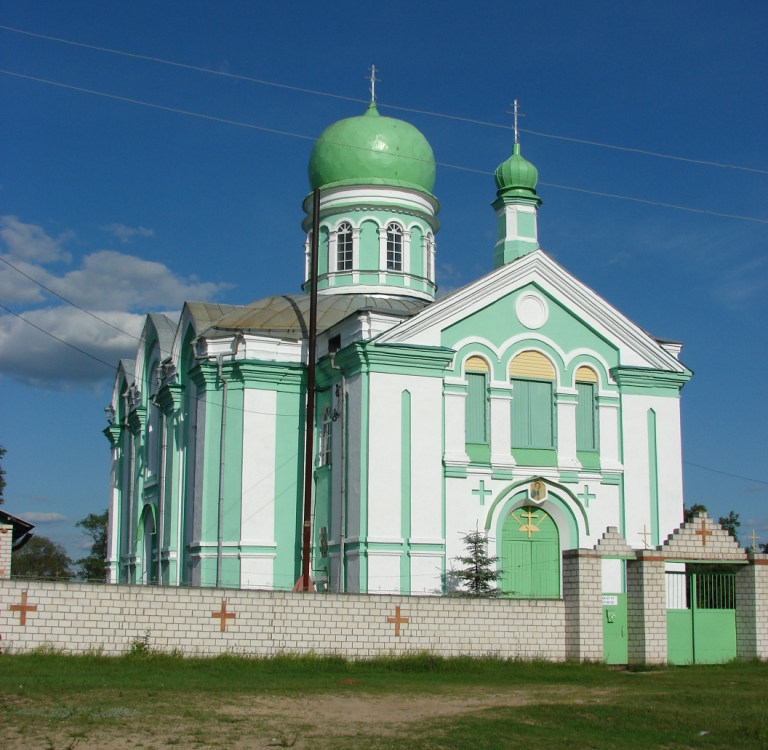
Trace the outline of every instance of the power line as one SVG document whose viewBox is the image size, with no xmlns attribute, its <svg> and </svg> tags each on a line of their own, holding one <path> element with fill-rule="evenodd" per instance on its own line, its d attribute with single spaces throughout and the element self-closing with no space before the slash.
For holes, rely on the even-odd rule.
<svg viewBox="0 0 768 750">
<path fill-rule="evenodd" d="M 37 325 L 26 318 L 0 303 L 0 308 L 13 315 L 42 333 L 48 336 L 99 363 L 106 366 L 112 370 L 116 369 L 113 363 L 109 363 L 67 341 L 59 337 L 47 330 Z"/>
<path fill-rule="evenodd" d="M 13 264 L 5 258 L 0 256 L 1 261 L 20 274 L 49 293 L 82 312 L 90 316 L 100 322 L 112 328 L 116 331 L 136 340 L 141 342 L 141 338 L 113 324 L 51 289 L 40 281 L 34 278 Z"/>
<path fill-rule="evenodd" d="M 169 66 L 291 91 L 365 104 L 369 103 L 366 99 L 337 94 L 229 72 L 179 62 L 153 56 L 139 54 L 102 46 L 89 44 L 20 29 L 5 25 L 0 25 L 0 29 L 22 35 L 86 49 Z M 613 150 L 634 153 L 651 157 L 701 165 L 764 174 L 768 174 L 768 170 L 726 163 L 667 154 L 651 150 L 629 147 L 532 130 L 520 128 L 520 131 L 540 137 L 559 140 Z M 489 127 L 511 130 L 509 125 L 456 115 L 380 102 L 381 106 L 394 110 L 419 114 Z"/>
<path fill-rule="evenodd" d="M 268 133 L 316 142 L 317 137 L 243 122 L 164 105 L 157 104 L 129 97 L 108 93 L 7 70 L 0 68 L 0 73 L 7 75 L 92 95 L 155 109 Z M 708 215 L 764 224 L 768 224 L 768 219 L 749 217 L 655 201 L 636 197 L 597 191 L 552 183 L 540 182 L 540 184 L 557 189 L 582 193 L 611 198 Z M 446 168 L 486 175 L 495 174 L 490 171 L 443 162 L 434 162 L 438 165 Z M 414 157 L 398 155 L 402 158 L 418 160 Z M 367 149 L 341 144 L 351 148 Z"/>
<path fill-rule="evenodd" d="M 726 476 L 760 484 L 768 485 L 768 481 L 749 477 L 720 470 L 688 461 L 684 460 L 682 463 L 697 468 Z"/>
</svg>

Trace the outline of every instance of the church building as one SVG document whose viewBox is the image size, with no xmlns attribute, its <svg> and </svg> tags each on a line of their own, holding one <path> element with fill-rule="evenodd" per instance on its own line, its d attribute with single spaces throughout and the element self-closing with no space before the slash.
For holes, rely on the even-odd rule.
<svg viewBox="0 0 768 750">
<path fill-rule="evenodd" d="M 331 124 L 316 141 L 309 162 L 309 188 L 319 191 L 315 409 L 307 416 L 307 402 L 313 194 L 304 200 L 303 292 L 264 298 L 244 306 L 187 301 L 178 317 L 148 314 L 135 359 L 119 362 L 106 432 L 111 445 L 108 566 L 110 582 L 291 590 L 302 572 L 305 420 L 314 423 L 311 530 L 311 575 L 318 589 L 336 592 L 434 594 L 451 590 L 453 560 L 464 552 L 462 536 L 476 530 L 487 532 L 490 555 L 497 555 L 505 597 L 560 598 L 563 550 L 593 547 L 611 525 L 635 548 L 657 547 L 684 520 L 679 392 L 692 374 L 678 359 L 681 344 L 650 336 L 548 256 L 538 243 L 537 169 L 522 156 L 517 136 L 512 153 L 495 171 L 496 244 L 487 248 L 488 274 L 437 299 L 435 161 L 429 142 L 413 125 L 380 114 L 372 102 L 365 113 Z M 604 592 L 625 593 L 623 559 L 603 560 Z M 297 283 L 302 253 L 297 247 Z"/>
</svg>

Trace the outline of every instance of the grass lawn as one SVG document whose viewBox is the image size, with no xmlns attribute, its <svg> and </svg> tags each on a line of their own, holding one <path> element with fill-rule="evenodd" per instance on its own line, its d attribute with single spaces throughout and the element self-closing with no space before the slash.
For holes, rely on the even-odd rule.
<svg viewBox="0 0 768 750">
<path fill-rule="evenodd" d="M 768 748 L 768 662 L 628 671 L 593 665 L 440 658 L 427 655 L 356 662 L 316 657 L 260 659 L 229 657 L 193 659 L 139 653 L 117 658 L 44 654 L 0 656 L 0 747 L 7 748 L 226 748 L 290 747 L 343 750 L 350 748 L 468 749 L 533 748 Z"/>
</svg>

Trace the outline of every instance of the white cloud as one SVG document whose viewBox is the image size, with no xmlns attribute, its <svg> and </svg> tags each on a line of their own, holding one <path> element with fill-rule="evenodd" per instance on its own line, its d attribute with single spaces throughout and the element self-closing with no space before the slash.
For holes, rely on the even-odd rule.
<svg viewBox="0 0 768 750">
<path fill-rule="evenodd" d="M 102 229 L 112 234 L 116 237 L 123 243 L 127 243 L 131 241 L 136 237 L 154 237 L 154 230 L 145 228 L 141 226 L 137 227 L 131 227 L 118 223 L 112 223 L 102 227 Z"/>
<path fill-rule="evenodd" d="M 718 302 L 731 309 L 736 310 L 742 309 L 752 301 L 758 299 L 764 299 L 768 288 L 768 258 L 759 256 L 739 265 L 730 268 L 714 291 L 714 295 Z"/>
<path fill-rule="evenodd" d="M 230 285 L 200 282 L 194 277 L 181 277 L 161 263 L 110 250 L 101 250 L 83 256 L 78 267 L 58 273 L 45 267 L 48 263 L 71 260 L 60 248 L 62 238 L 53 239 L 39 226 L 23 223 L 14 217 L 1 217 L 0 238 L 6 251 L 0 264 L 0 298 L 24 319 L 11 314 L 0 315 L 0 373 L 34 386 L 57 388 L 92 385 L 112 378 L 119 359 L 134 356 L 146 312 L 181 308 L 185 299 L 206 300 Z M 46 302 L 49 306 L 25 309 Z M 152 233 L 141 228 L 137 232 Z"/>
<path fill-rule="evenodd" d="M 0 221 L 0 238 L 5 246 L 10 259 L 41 263 L 62 262 L 70 262 L 71 256 L 63 251 L 60 244 L 73 235 L 64 232 L 58 239 L 51 238 L 40 226 L 23 223 L 13 216 L 1 216 Z"/>
<path fill-rule="evenodd" d="M 106 323 L 68 305 L 25 312 L 23 320 L 15 316 L 5 315 L 0 317 L 0 372 L 32 386 L 55 388 L 65 388 L 77 385 L 88 386 L 113 377 L 119 358 L 134 357 L 144 319 L 144 315 L 125 312 L 102 312 L 98 314 Z"/>
<path fill-rule="evenodd" d="M 81 268 L 69 272 L 48 284 L 53 290 L 82 306 L 94 310 L 156 310 L 161 302 L 163 309 L 180 308 L 186 299 L 205 300 L 229 285 L 199 282 L 194 277 L 186 278 L 177 275 L 164 264 L 109 250 L 101 250 L 84 257 Z"/>
<path fill-rule="evenodd" d="M 69 522 L 67 517 L 59 513 L 53 512 L 25 512 L 23 515 L 23 519 L 31 523 L 39 524 L 44 523 Z"/>
</svg>

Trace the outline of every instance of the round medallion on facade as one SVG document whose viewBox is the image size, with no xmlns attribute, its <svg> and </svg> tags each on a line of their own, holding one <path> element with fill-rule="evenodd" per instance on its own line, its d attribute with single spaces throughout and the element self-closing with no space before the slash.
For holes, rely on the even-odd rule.
<svg viewBox="0 0 768 750">
<path fill-rule="evenodd" d="M 547 321 L 549 312 L 547 303 L 541 295 L 532 292 L 528 292 L 520 296 L 515 303 L 515 308 L 518 319 L 526 328 L 535 330 L 543 326 Z"/>
</svg>

